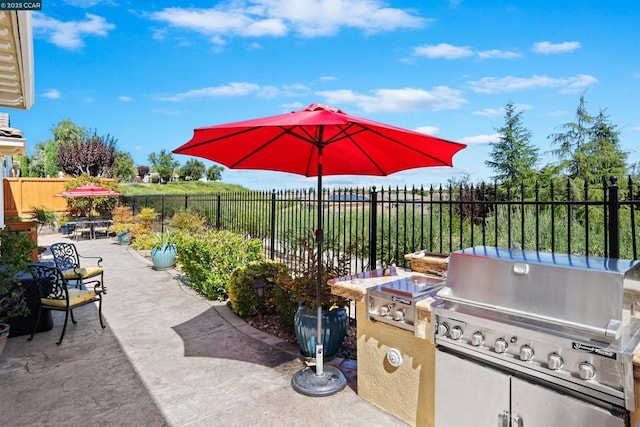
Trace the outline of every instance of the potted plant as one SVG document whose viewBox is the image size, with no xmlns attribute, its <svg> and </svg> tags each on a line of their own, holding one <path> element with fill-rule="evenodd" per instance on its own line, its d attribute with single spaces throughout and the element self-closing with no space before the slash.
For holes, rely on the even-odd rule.
<svg viewBox="0 0 640 427">
<path fill-rule="evenodd" d="M 313 358 L 316 351 L 315 344 L 317 340 L 317 255 L 312 243 L 307 239 L 299 239 L 303 252 L 309 255 L 305 261 L 306 269 L 291 282 L 291 290 L 293 297 L 298 303 L 298 308 L 294 316 L 294 330 L 303 356 Z M 336 355 L 341 346 L 347 331 L 348 321 L 346 308 L 349 303 L 347 299 L 332 294 L 327 280 L 348 274 L 351 260 L 351 252 L 349 248 L 339 256 L 337 260 L 323 258 L 323 272 L 321 292 L 322 320 L 322 340 L 325 359 L 330 359 Z"/>
<path fill-rule="evenodd" d="M 125 206 L 118 206 L 113 209 L 112 214 L 112 223 L 107 231 L 116 235 L 119 244 L 124 245 L 129 243 L 131 239 L 131 233 L 135 225 L 135 217 L 129 208 Z"/>
<path fill-rule="evenodd" d="M 28 264 L 31 260 L 31 252 L 35 246 L 28 235 L 19 231 L 5 228 L 0 231 L 0 354 L 3 350 L 10 331 L 9 321 L 18 317 L 26 317 L 29 313 L 29 308 L 24 294 L 25 290 L 25 285 L 20 279 L 21 274 L 25 272 Z"/>
<path fill-rule="evenodd" d="M 175 243 L 173 241 L 173 234 L 170 230 L 166 230 L 161 233 L 154 233 L 153 235 L 155 239 L 155 244 L 151 251 L 151 257 L 155 270 L 163 270 L 171 268 L 175 265 L 177 250 Z"/>
</svg>

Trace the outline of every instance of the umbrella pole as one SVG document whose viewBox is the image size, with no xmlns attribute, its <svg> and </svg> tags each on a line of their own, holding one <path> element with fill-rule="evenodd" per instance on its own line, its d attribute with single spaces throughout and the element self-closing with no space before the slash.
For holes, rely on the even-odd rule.
<svg viewBox="0 0 640 427">
<path fill-rule="evenodd" d="M 323 199 L 322 188 L 322 146 L 319 150 L 318 171 L 318 176 L 317 180 L 318 184 L 317 195 L 318 210 L 317 217 L 317 227 L 315 235 L 317 247 L 317 282 L 316 286 L 317 310 L 316 352 L 316 376 L 322 376 L 324 372 L 323 359 L 322 319 L 322 302 L 321 298 L 322 294 L 323 258 L 323 220 L 322 203 Z"/>
<path fill-rule="evenodd" d="M 335 367 L 331 366 L 324 367 L 323 360 L 322 317 L 322 302 L 321 298 L 322 294 L 323 252 L 323 227 L 322 203 L 323 199 L 322 188 L 322 126 L 319 130 L 318 159 L 318 183 L 317 206 L 318 212 L 317 217 L 318 221 L 315 233 L 317 248 L 317 320 L 316 343 L 316 362 L 315 369 L 307 367 L 295 373 L 291 381 L 292 387 L 299 393 L 309 396 L 328 396 L 336 393 L 344 389 L 347 385 L 347 381 L 343 373 Z"/>
</svg>

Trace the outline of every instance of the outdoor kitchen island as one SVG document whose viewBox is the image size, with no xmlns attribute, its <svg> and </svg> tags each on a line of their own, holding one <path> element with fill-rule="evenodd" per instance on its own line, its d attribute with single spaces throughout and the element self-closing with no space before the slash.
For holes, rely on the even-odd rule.
<svg viewBox="0 0 640 427">
<path fill-rule="evenodd" d="M 443 281 L 441 277 L 399 268 L 391 268 L 391 276 L 385 276 L 382 269 L 372 271 L 329 282 L 333 294 L 345 297 L 356 303 L 357 336 L 357 382 L 358 394 L 363 398 L 402 420 L 412 426 L 434 426 L 434 393 L 435 387 L 434 368 L 435 347 L 428 338 L 431 330 L 429 305 L 434 301 L 430 296 L 415 302 L 416 313 L 413 331 L 380 321 L 371 320 L 367 304 L 368 289 L 405 279 L 422 278 L 435 281 Z"/>
<path fill-rule="evenodd" d="M 413 271 L 398 269 L 392 272 L 393 276 L 384 276 L 381 270 L 364 273 L 357 277 L 343 278 L 330 283 L 333 293 L 355 300 L 357 311 L 358 395 L 411 425 L 420 426 L 435 426 L 436 361 L 436 348 L 432 342 L 431 305 L 433 298 L 425 298 L 415 303 L 416 313 L 415 329 L 411 331 L 384 322 L 376 321 L 370 312 L 372 289 L 403 278 L 429 276 Z M 633 355 L 633 383 L 635 406 L 629 413 L 628 422 L 631 427 L 640 426 L 640 344 Z M 640 292 L 634 289 L 630 291 L 625 286 L 625 308 L 629 301 L 640 301 Z M 460 393 L 472 386 L 469 384 L 458 384 Z M 458 399 L 457 393 L 450 398 Z"/>
</svg>

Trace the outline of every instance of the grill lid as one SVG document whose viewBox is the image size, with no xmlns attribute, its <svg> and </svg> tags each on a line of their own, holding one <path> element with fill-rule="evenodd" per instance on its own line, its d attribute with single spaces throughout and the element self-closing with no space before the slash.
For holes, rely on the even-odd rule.
<svg viewBox="0 0 640 427">
<path fill-rule="evenodd" d="M 549 328 L 565 329 L 600 340 L 609 342 L 620 337 L 621 328 L 629 316 L 623 317 L 623 300 L 625 284 L 629 284 L 640 279 L 640 265 L 638 261 L 508 249 L 486 246 L 476 246 L 451 253 L 445 287 L 437 295 L 445 302 L 508 316 Z"/>
</svg>

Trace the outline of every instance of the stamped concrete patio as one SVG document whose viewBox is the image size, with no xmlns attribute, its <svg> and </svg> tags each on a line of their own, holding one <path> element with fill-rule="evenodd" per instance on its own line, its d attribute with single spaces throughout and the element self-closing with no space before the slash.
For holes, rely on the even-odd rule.
<svg viewBox="0 0 640 427">
<path fill-rule="evenodd" d="M 333 360 L 349 379 L 348 388 L 330 397 L 309 397 L 296 393 L 290 386 L 291 376 L 305 365 L 296 348 L 253 328 L 232 313 L 224 303 L 209 301 L 182 284 L 176 271 L 154 271 L 149 262 L 133 250 L 108 238 L 76 242 L 81 255 L 103 256 L 108 293 L 102 306 L 107 329 L 100 328 L 95 307 L 77 309 L 77 326 L 70 323 L 61 346 L 55 345 L 62 323 L 61 313 L 54 313 L 54 328 L 50 331 L 37 333 L 32 342 L 25 336 L 10 338 L 0 358 L 0 426 L 165 426 L 404 426 L 403 422 L 361 399 L 356 393 L 355 365 L 352 361 Z M 68 239 L 60 234 L 40 235 L 39 246 L 45 246 Z"/>
</svg>

